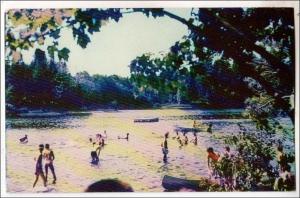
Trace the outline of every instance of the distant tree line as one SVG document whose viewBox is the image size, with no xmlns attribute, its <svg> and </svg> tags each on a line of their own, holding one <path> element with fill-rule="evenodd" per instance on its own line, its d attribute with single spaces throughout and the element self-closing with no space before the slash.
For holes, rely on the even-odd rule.
<svg viewBox="0 0 300 198">
<path fill-rule="evenodd" d="M 131 77 L 129 81 L 134 88 L 131 92 L 134 99 L 145 98 L 141 101 L 149 101 L 150 106 L 156 103 L 183 101 L 192 102 L 213 107 L 234 106 L 245 106 L 250 117 L 259 124 L 260 128 L 268 130 L 268 125 L 273 118 L 279 115 L 288 115 L 294 124 L 295 112 L 294 98 L 295 94 L 295 41 L 294 10 L 290 8 L 193 8 L 189 19 L 185 19 L 162 8 L 131 8 L 125 9 L 35 9 L 9 10 L 5 15 L 8 22 L 5 26 L 5 41 L 6 61 L 16 63 L 20 56 L 20 51 L 32 48 L 35 44 L 44 45 L 47 39 L 53 42 L 47 48 L 47 53 L 49 57 L 67 61 L 70 51 L 66 48 L 59 49 L 58 42 L 62 28 L 72 29 L 73 37 L 79 46 L 85 49 L 91 41 L 90 37 L 101 29 L 106 22 L 111 21 L 119 22 L 124 15 L 137 12 L 151 18 L 168 17 L 187 26 L 189 30 L 187 37 L 181 41 L 176 42 L 168 54 L 159 59 L 149 56 L 141 55 L 130 63 Z M 79 97 L 77 107 L 88 101 L 81 96 L 83 91 L 78 91 L 71 99 Z M 8 94 L 14 91 L 14 86 L 5 89 Z M 44 87 L 47 82 L 38 85 Z M 23 101 L 20 99 L 15 97 L 14 100 Z M 27 28 L 16 29 L 23 26 Z M 8 63 L 8 68 L 13 64 Z M 43 14 L 47 10 L 47 15 Z"/>
<path fill-rule="evenodd" d="M 7 62 L 6 67 L 6 103 L 18 108 L 24 107 L 62 110 L 90 109 L 105 108 L 143 108 L 158 107 L 166 103 L 177 103 L 180 97 L 181 103 L 189 103 L 198 104 L 203 107 L 241 107 L 247 96 L 247 92 L 235 92 L 230 89 L 231 84 L 240 84 L 241 77 L 232 72 L 221 73 L 220 70 L 226 63 L 219 61 L 214 65 L 209 65 L 210 69 L 203 72 L 203 76 L 194 76 L 188 73 L 177 72 L 176 64 L 180 64 L 178 57 L 170 53 L 163 58 L 153 58 L 149 55 L 143 55 L 132 61 L 130 65 L 131 73 L 131 78 L 126 78 L 115 75 L 108 76 L 96 75 L 89 75 L 87 71 L 80 72 L 73 76 L 69 73 L 65 62 L 47 58 L 45 52 L 39 49 L 36 49 L 33 60 L 30 64 L 25 64 L 22 60 L 12 63 Z M 228 82 L 222 84 L 217 82 L 222 80 Z"/>
<path fill-rule="evenodd" d="M 64 62 L 56 62 L 51 58 L 49 62 L 44 51 L 37 49 L 35 52 L 33 61 L 28 65 L 21 61 L 12 64 L 6 63 L 6 103 L 12 105 L 16 108 L 20 108 L 24 107 L 31 108 L 37 108 L 63 110 L 92 109 L 99 108 L 148 108 L 150 104 L 145 97 L 136 95 L 137 91 L 128 78 L 125 78 L 114 75 L 110 76 L 95 75 L 91 76 L 86 72 L 81 72 L 73 76 L 69 73 Z"/>
</svg>

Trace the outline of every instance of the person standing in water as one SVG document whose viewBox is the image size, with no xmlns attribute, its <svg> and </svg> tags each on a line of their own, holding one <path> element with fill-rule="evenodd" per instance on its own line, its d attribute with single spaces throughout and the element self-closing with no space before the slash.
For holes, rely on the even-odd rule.
<svg viewBox="0 0 300 198">
<path fill-rule="evenodd" d="M 212 124 L 210 123 L 207 129 L 207 131 L 208 133 L 212 133 Z"/>
<path fill-rule="evenodd" d="M 187 145 L 188 145 L 188 138 L 185 132 L 184 135 L 184 144 Z"/>
<path fill-rule="evenodd" d="M 44 149 L 44 145 L 42 144 L 40 144 L 39 147 L 39 151 L 40 153 L 37 159 L 35 157 L 34 159 L 36 162 L 36 170 L 35 172 L 36 178 L 33 184 L 33 189 L 38 181 L 40 175 L 42 179 L 44 184 L 44 187 L 46 187 L 46 179 L 44 175 L 43 168 L 43 156 L 42 154 Z"/>
<path fill-rule="evenodd" d="M 217 153 L 215 153 L 213 148 L 211 147 L 210 146 L 207 150 L 208 156 L 207 154 L 207 158 L 208 168 L 211 173 L 212 176 L 216 176 L 217 174 L 215 167 L 216 169 L 216 165 L 220 157 Z"/>
<path fill-rule="evenodd" d="M 91 157 L 92 159 L 91 164 L 98 165 L 100 160 L 99 159 L 100 153 L 102 146 L 102 142 L 97 143 L 93 144 L 93 150 L 91 152 Z M 96 144 L 96 148 L 95 146 Z"/>
<path fill-rule="evenodd" d="M 45 151 L 44 149 L 43 155 L 45 159 L 45 166 L 46 180 L 47 182 L 48 176 L 48 169 L 49 167 L 53 176 L 53 180 L 52 184 L 55 184 L 56 182 L 56 176 L 53 164 L 54 159 L 55 159 L 54 153 L 51 148 L 50 150 L 50 145 L 48 144 L 45 145 Z"/>
<path fill-rule="evenodd" d="M 196 147 L 198 140 L 196 132 L 194 132 L 194 138 L 195 139 L 191 140 L 192 144 L 193 142 Z"/>
<path fill-rule="evenodd" d="M 164 141 L 161 145 L 162 148 L 163 158 L 164 163 L 168 162 L 167 161 L 167 155 L 169 151 L 168 150 L 168 144 L 167 140 L 169 135 L 169 132 L 168 132 L 165 134 Z"/>
<path fill-rule="evenodd" d="M 179 145 L 180 150 L 183 145 L 182 141 L 178 132 L 177 130 L 176 135 L 176 139 L 179 144 Z"/>
</svg>

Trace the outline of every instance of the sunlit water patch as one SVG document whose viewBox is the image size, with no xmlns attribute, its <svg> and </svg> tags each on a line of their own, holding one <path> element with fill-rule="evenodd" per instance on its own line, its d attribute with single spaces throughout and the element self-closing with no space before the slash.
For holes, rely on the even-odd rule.
<svg viewBox="0 0 300 198">
<path fill-rule="evenodd" d="M 240 133 L 237 123 L 241 123 L 249 133 L 257 132 L 255 125 L 251 120 L 243 118 L 220 118 L 220 111 L 215 111 L 217 116 L 199 120 L 205 124 L 212 123 L 212 134 L 204 132 L 198 132 L 198 146 L 191 143 L 181 148 L 175 138 L 176 134 L 173 130 L 178 126 L 188 128 L 192 127 L 195 116 L 208 114 L 214 116 L 213 111 L 189 110 L 163 109 L 165 110 L 122 110 L 114 112 L 95 111 L 86 116 L 74 116 L 6 119 L 6 142 L 7 176 L 7 184 L 9 192 L 32 192 L 32 183 L 34 179 L 35 163 L 33 159 L 38 153 L 37 148 L 40 143 L 49 143 L 56 154 L 55 164 L 58 180 L 52 192 L 82 192 L 88 185 L 97 180 L 109 178 L 117 178 L 131 184 L 135 191 L 160 192 L 164 190 L 161 184 L 164 174 L 180 178 L 195 179 L 208 176 L 206 147 L 213 147 L 217 152 L 222 153 L 225 145 L 223 137 Z M 94 138 L 97 133 L 102 133 L 105 129 L 108 136 L 106 141 L 107 145 L 101 150 L 99 167 L 90 166 L 90 154 L 92 147 L 88 138 Z M 162 159 L 161 144 L 164 134 L 170 131 L 168 163 L 164 164 Z M 277 134 L 271 138 L 284 139 L 285 145 L 290 145 L 289 152 L 294 152 L 293 132 L 289 134 Z M 134 119 L 141 117 L 158 117 L 160 121 L 151 123 L 134 123 Z M 29 143 L 20 145 L 19 138 L 25 134 L 29 135 Z M 287 128 L 292 128 L 290 121 L 284 117 L 281 121 Z M 130 133 L 128 141 L 124 139 L 118 139 L 118 136 L 123 137 L 126 133 Z M 193 139 L 193 133 L 187 133 L 189 140 Z M 231 114 L 229 113 L 224 111 L 223 114 Z"/>
</svg>

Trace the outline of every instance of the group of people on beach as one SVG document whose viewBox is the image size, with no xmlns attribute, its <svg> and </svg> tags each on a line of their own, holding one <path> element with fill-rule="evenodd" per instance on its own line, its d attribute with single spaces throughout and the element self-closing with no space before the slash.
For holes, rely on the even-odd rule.
<svg viewBox="0 0 300 198">
<path fill-rule="evenodd" d="M 40 144 L 39 147 L 39 154 L 37 158 L 33 158 L 36 162 L 36 167 L 35 174 L 36 178 L 33 184 L 33 189 L 38 181 L 39 177 L 41 177 L 43 181 L 43 183 L 45 187 L 47 186 L 48 176 L 48 169 L 50 169 L 53 177 L 53 181 L 52 184 L 56 184 L 56 178 L 57 180 L 53 163 L 55 156 L 53 150 L 51 149 L 49 144 Z M 44 171 L 45 169 L 45 173 L 44 175 Z"/>
</svg>

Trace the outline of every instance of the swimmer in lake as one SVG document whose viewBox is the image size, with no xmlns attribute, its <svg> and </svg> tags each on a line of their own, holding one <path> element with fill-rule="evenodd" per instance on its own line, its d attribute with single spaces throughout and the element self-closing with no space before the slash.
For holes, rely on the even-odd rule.
<svg viewBox="0 0 300 198">
<path fill-rule="evenodd" d="M 128 142 L 129 138 L 129 132 L 128 134 L 127 132 L 126 137 L 123 138 L 123 137 L 118 136 L 118 139 L 126 139 Z"/>
</svg>

